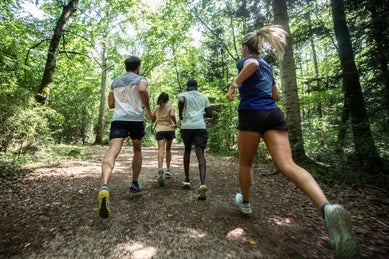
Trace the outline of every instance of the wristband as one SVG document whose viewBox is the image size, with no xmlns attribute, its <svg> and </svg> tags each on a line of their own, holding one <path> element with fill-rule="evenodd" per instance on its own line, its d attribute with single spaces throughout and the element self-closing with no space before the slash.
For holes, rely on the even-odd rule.
<svg viewBox="0 0 389 259">
<path fill-rule="evenodd" d="M 239 86 L 236 82 L 235 79 L 232 84 L 233 87 L 236 88 Z"/>
</svg>

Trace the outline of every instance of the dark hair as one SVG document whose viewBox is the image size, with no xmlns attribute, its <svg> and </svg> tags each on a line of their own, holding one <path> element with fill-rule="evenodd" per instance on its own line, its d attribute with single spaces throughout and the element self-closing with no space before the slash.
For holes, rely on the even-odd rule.
<svg viewBox="0 0 389 259">
<path fill-rule="evenodd" d="M 159 95 L 157 102 L 158 105 L 161 105 L 168 102 L 169 100 L 169 95 L 167 93 L 163 92 Z"/>
<path fill-rule="evenodd" d="M 125 61 L 126 71 L 131 71 L 136 70 L 141 63 L 141 59 L 139 57 L 135 56 L 129 56 Z"/>
<path fill-rule="evenodd" d="M 198 89 L 198 85 L 196 80 L 194 79 L 189 79 L 187 82 L 187 89 L 188 91 L 192 90 L 196 90 Z"/>
</svg>

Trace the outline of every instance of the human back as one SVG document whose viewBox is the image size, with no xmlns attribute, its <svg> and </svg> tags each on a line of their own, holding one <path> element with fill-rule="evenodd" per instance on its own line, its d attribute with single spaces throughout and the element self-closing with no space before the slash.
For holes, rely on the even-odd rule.
<svg viewBox="0 0 389 259">
<path fill-rule="evenodd" d="M 126 72 L 114 81 L 111 86 L 111 89 L 113 92 L 115 100 L 115 108 L 113 117 L 112 121 L 144 121 L 143 111 L 142 106 L 142 102 L 139 93 L 139 87 L 138 85 L 141 80 L 147 84 L 147 79 L 144 77 L 132 72 Z"/>
<path fill-rule="evenodd" d="M 238 87 L 240 95 L 240 101 L 239 105 L 238 110 L 268 110 L 278 108 L 274 100 L 272 90 L 273 85 L 275 85 L 274 79 L 271 68 L 262 57 L 243 57 L 237 62 L 237 66 L 239 73 L 243 68 L 243 64 L 250 59 L 255 59 L 259 64 L 259 65 L 255 72 L 249 77 Z"/>
<path fill-rule="evenodd" d="M 156 129 L 157 132 L 162 131 L 173 131 L 175 130 L 175 126 L 172 122 L 171 113 L 174 112 L 174 108 L 171 104 L 167 103 L 163 103 L 161 104 L 156 106 L 155 111 L 156 120 L 157 124 Z"/>
<path fill-rule="evenodd" d="M 206 108 L 210 107 L 210 104 L 208 98 L 200 92 L 193 90 L 187 91 L 180 94 L 179 97 L 185 97 L 185 105 L 183 111 L 183 120 L 181 124 L 181 129 L 205 129 L 206 127 L 204 117 L 204 112 Z"/>
</svg>

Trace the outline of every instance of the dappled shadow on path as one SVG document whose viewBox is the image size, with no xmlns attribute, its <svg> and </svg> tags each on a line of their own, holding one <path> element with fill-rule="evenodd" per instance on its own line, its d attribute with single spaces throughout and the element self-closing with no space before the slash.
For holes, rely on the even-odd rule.
<svg viewBox="0 0 389 259">
<path fill-rule="evenodd" d="M 143 167 L 140 180 L 144 187 L 142 193 L 130 194 L 132 147 L 124 147 L 118 158 L 110 184 L 112 217 L 106 221 L 96 217 L 97 193 L 100 184 L 101 162 L 107 147 L 89 147 L 97 153 L 90 162 L 75 159 L 59 161 L 54 165 L 36 168 L 28 176 L 1 179 L 0 197 L 1 217 L 0 257 L 4 258 L 217 258 L 334 258 L 333 252 L 320 216 L 309 200 L 292 184 L 279 174 L 262 174 L 271 168 L 258 167 L 262 172 L 254 171 L 252 191 L 253 214 L 249 217 L 243 217 L 233 203 L 234 193 L 239 190 L 236 159 L 207 155 L 207 172 L 208 198 L 204 201 L 197 200 L 198 170 L 196 156 L 192 154 L 191 165 L 192 188 L 188 190 L 180 188 L 183 176 L 182 157 L 183 146 L 175 145 L 173 151 L 172 178 L 167 180 L 165 186 L 159 186 L 156 180 L 157 158 L 156 148 L 143 148 Z M 323 188 L 331 200 L 344 204 L 351 212 L 357 234 L 362 246 L 362 258 L 387 258 L 389 241 L 388 198 L 387 191 L 373 188 L 359 188 L 347 186 L 327 186 L 323 184 Z"/>
</svg>

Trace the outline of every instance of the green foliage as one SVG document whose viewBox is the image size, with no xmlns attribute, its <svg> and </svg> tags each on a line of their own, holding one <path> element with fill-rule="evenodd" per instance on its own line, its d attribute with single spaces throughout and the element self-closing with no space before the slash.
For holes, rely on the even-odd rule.
<svg viewBox="0 0 389 259">
<path fill-rule="evenodd" d="M 51 135 L 50 126 L 52 126 L 54 122 L 61 123 L 61 117 L 53 110 L 47 107 L 37 106 L 31 92 L 17 86 L 13 83 L 9 84 L 4 83 L 0 95 L 2 102 L 0 102 L 1 119 L 2 123 L 0 125 L 0 151 L 8 151 L 20 153 L 23 153 L 29 150 L 35 150 L 51 141 Z"/>
<path fill-rule="evenodd" d="M 25 161 L 22 156 L 16 156 L 9 153 L 6 153 L 0 152 L 0 177 L 5 177 L 22 174 L 24 174 L 29 171 L 22 166 L 21 165 L 26 162 Z"/>
<path fill-rule="evenodd" d="M 52 87 L 46 107 L 37 106 L 33 97 L 38 91 L 47 54 L 49 41 L 62 7 L 61 1 L 33 1 L 46 13 L 43 19 L 23 14 L 19 1 L 7 1 L 0 2 L 0 51 L 2 55 L 0 62 L 0 150 L 21 153 L 19 157 L 38 152 L 52 143 L 71 143 L 84 144 L 93 143 L 99 114 L 103 59 L 107 60 L 107 89 L 112 80 L 124 72 L 123 61 L 127 55 L 134 54 L 142 58 L 141 74 L 148 78 L 151 103 L 153 107 L 158 95 L 163 91 L 169 93 L 171 103 L 176 106 L 178 94 L 185 90 L 186 80 L 194 77 L 199 83 L 201 92 L 209 97 L 215 118 L 206 120 L 209 135 L 208 148 L 212 153 L 237 156 L 237 102 L 227 103 L 225 96 L 228 86 L 237 73 L 235 62 L 240 56 L 240 40 L 244 34 L 273 21 L 268 1 L 184 1 L 160 1 L 160 6 L 152 6 L 146 1 L 102 0 L 80 1 L 77 12 L 72 16 L 62 38 Z M 329 2 L 296 1 L 289 4 L 290 23 L 293 40 L 299 98 L 305 149 L 309 157 L 335 169 L 332 173 L 350 176 L 345 172 L 355 165 L 353 139 L 349 121 L 341 121 L 345 109 L 341 75 L 337 50 L 334 43 L 333 26 Z M 379 60 L 387 57 L 387 42 L 377 41 L 374 18 L 387 17 L 387 11 L 380 6 L 372 9 L 372 1 L 346 1 L 347 13 L 365 100 L 373 136 L 381 156 L 389 158 L 389 125 L 388 112 L 385 107 L 385 81 Z M 107 143 L 112 111 L 105 108 L 103 143 Z M 147 121 L 145 145 L 155 145 L 153 126 Z M 264 145 L 260 145 L 256 161 L 267 163 L 269 158 Z M 271 62 L 278 86 L 281 74 L 276 63 Z M 11 168 L 20 162 L 6 158 L 4 164 Z M 346 129 L 345 138 L 339 141 L 340 129 Z M 382 34 L 387 37 L 389 26 L 383 26 Z M 80 156 L 75 148 L 69 155 Z M 102 56 L 104 47 L 107 51 L 107 57 Z M 388 21 L 377 19 L 385 24 Z"/>
</svg>

